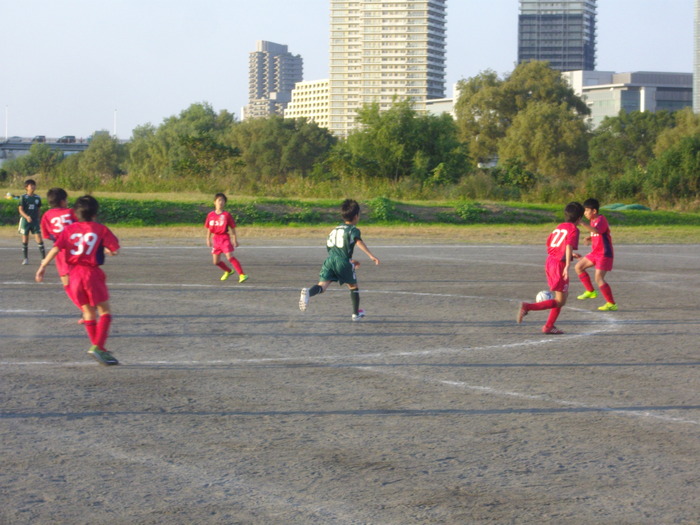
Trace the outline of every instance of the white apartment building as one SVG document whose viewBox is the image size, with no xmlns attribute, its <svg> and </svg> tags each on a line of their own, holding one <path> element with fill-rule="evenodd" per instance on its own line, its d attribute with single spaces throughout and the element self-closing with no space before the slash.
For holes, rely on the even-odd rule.
<svg viewBox="0 0 700 525">
<path fill-rule="evenodd" d="M 381 109 L 388 109 L 396 99 L 413 101 L 416 110 L 425 112 L 426 100 L 445 98 L 445 38 L 446 0 L 331 0 L 330 74 L 329 85 L 329 130 L 337 136 L 346 137 L 356 126 L 356 110 L 366 103 L 378 103 Z"/>
<path fill-rule="evenodd" d="M 693 73 L 657 72 L 636 72 L 618 73 L 607 71 L 571 71 L 561 73 L 577 95 L 583 98 L 591 110 L 591 114 L 588 120 L 593 128 L 598 127 L 605 117 L 616 117 L 622 109 L 628 113 L 634 111 L 647 111 L 654 112 L 663 110 L 672 112 L 693 105 Z"/>
<path fill-rule="evenodd" d="M 329 79 L 320 80 L 297 82 L 294 89 L 291 94 L 291 100 L 284 112 L 284 117 L 294 119 L 303 117 L 325 128 L 329 128 Z"/>
</svg>

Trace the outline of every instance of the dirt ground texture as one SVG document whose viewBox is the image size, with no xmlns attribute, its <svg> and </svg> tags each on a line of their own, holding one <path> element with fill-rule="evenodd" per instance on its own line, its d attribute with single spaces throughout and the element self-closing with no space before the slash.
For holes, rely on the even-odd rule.
<svg viewBox="0 0 700 525">
<path fill-rule="evenodd" d="M 620 307 L 618 312 L 598 312 L 602 299 L 579 301 L 580 283 L 572 279 L 572 295 L 557 324 L 565 335 L 542 335 L 545 312 L 531 312 L 521 326 L 515 323 L 517 305 L 545 288 L 543 238 L 518 246 L 396 240 L 364 236 L 381 265 L 376 267 L 358 250 L 361 301 L 368 317 L 352 323 L 349 292 L 336 286 L 311 300 L 307 313 L 298 311 L 299 288 L 314 284 L 325 255 L 324 238 L 245 238 L 236 253 L 250 279 L 221 281 L 202 239 L 125 238 L 121 254 L 106 263 L 114 319 L 108 347 L 123 364 L 115 367 L 100 366 L 85 353 L 89 345 L 75 307 L 66 299 L 52 265 L 44 285 L 32 282 L 40 257 L 30 242 L 30 266 L 22 266 L 18 237 L 0 236 L 0 524 L 482 524 L 663 524 L 700 522 L 700 394 L 699 245 L 617 245 L 615 267 L 608 278 Z"/>
</svg>

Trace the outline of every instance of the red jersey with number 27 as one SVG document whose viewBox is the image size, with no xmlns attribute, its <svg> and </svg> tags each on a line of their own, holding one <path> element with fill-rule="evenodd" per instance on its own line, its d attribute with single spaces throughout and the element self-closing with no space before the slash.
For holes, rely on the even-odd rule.
<svg viewBox="0 0 700 525">
<path fill-rule="evenodd" d="M 570 245 L 574 251 L 578 249 L 579 231 L 576 225 L 572 223 L 567 222 L 559 224 L 552 232 L 547 239 L 547 249 L 548 257 L 554 260 L 565 262 L 566 258 L 566 247 Z"/>
<path fill-rule="evenodd" d="M 120 248 L 118 239 L 105 225 L 90 221 L 83 221 L 67 225 L 58 237 L 54 245 L 65 251 L 68 264 L 96 267 L 104 263 L 104 248 L 117 252 Z"/>
</svg>

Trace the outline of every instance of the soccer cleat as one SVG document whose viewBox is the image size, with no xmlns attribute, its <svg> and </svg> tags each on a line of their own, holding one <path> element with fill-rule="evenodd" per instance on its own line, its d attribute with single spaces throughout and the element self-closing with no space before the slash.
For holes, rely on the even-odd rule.
<svg viewBox="0 0 700 525">
<path fill-rule="evenodd" d="M 564 334 L 564 332 L 556 327 L 555 326 L 547 327 L 549 326 L 544 326 L 542 330 L 543 334 Z"/>
<path fill-rule="evenodd" d="M 27 265 L 29 264 L 29 260 L 28 258 L 24 258 L 21 264 L 23 265 Z"/>
<path fill-rule="evenodd" d="M 222 281 L 226 281 L 230 276 L 233 272 L 231 271 L 227 271 L 226 273 L 225 271 L 220 280 Z"/>
<path fill-rule="evenodd" d="M 355 321 L 359 321 L 366 316 L 364 310 L 360 309 L 357 314 L 353 314 L 352 317 L 352 321 L 357 322 Z"/>
<path fill-rule="evenodd" d="M 119 364 L 118 360 L 107 351 L 100 349 L 97 345 L 93 345 L 87 352 L 93 357 L 101 364 L 108 366 L 115 365 Z"/>
<path fill-rule="evenodd" d="M 595 291 L 585 291 L 585 292 L 577 297 L 577 299 L 582 300 L 589 299 L 593 299 L 597 297 L 597 292 Z"/>
<path fill-rule="evenodd" d="M 523 318 L 527 315 L 528 311 L 527 310 L 524 302 L 521 302 L 519 308 L 516 320 L 518 324 L 522 323 Z"/>
<path fill-rule="evenodd" d="M 299 308 L 301 311 L 305 311 L 307 309 L 309 300 L 309 292 L 307 288 L 302 288 L 299 301 Z"/>
<path fill-rule="evenodd" d="M 606 304 L 598 308 L 598 310 L 603 311 L 617 311 L 618 309 L 616 303 L 605 302 L 607 303 Z"/>
<path fill-rule="evenodd" d="M 239 279 L 239 283 L 242 283 L 248 280 L 248 275 L 244 274 L 240 274 Z"/>
</svg>

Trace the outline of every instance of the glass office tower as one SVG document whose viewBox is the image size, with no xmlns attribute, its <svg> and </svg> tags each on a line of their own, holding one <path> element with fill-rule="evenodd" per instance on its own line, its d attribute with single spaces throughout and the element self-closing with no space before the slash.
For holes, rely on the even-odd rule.
<svg viewBox="0 0 700 525">
<path fill-rule="evenodd" d="M 596 0 L 520 0 L 520 7 L 518 41 L 518 63 L 536 60 L 549 62 L 552 68 L 561 71 L 586 70 L 595 70 L 596 40 Z"/>
</svg>

